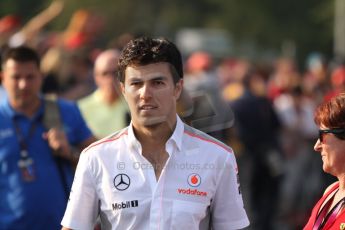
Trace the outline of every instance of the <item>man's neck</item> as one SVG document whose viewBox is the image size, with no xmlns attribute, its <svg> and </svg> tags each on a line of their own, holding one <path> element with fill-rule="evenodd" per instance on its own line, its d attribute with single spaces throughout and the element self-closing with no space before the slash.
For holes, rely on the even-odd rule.
<svg viewBox="0 0 345 230">
<path fill-rule="evenodd" d="M 137 130 L 133 127 L 135 131 L 137 138 L 141 144 L 142 148 L 142 154 L 153 166 L 157 181 L 158 180 L 165 165 L 169 157 L 169 155 L 165 147 L 167 141 L 170 137 L 174 131 L 176 126 L 176 120 L 174 125 L 169 125 L 168 123 L 164 123 L 154 126 L 146 127 L 140 128 L 142 129 Z"/>
<path fill-rule="evenodd" d="M 34 116 L 39 109 L 39 108 L 41 104 L 41 101 L 38 97 L 37 100 L 35 100 L 30 104 L 19 105 L 14 103 L 11 103 L 12 108 L 17 112 L 21 113 L 30 118 Z"/>
<path fill-rule="evenodd" d="M 106 104 L 110 105 L 117 101 L 119 97 L 119 96 L 116 92 L 112 92 L 100 91 L 100 95 L 102 99 Z"/>
<path fill-rule="evenodd" d="M 150 151 L 159 148 L 165 148 L 165 145 L 167 141 L 170 137 L 174 131 L 176 126 L 176 120 L 170 123 L 166 122 L 155 125 L 137 128 L 133 124 L 133 128 L 136 136 L 138 140 L 141 144 L 143 152 Z"/>
</svg>

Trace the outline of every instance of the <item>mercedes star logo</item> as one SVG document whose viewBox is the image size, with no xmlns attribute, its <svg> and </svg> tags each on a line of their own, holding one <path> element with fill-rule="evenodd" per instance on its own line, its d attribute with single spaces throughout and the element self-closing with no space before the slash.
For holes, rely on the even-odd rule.
<svg viewBox="0 0 345 230">
<path fill-rule="evenodd" d="M 126 190 L 130 185 L 130 179 L 128 175 L 124 174 L 119 174 L 115 176 L 114 181 L 114 185 L 117 190 L 122 191 Z"/>
</svg>

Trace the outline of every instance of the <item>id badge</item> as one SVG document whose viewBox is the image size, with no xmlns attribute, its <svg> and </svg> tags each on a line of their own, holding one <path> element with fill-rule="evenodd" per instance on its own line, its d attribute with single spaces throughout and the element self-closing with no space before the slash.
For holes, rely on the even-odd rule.
<svg viewBox="0 0 345 230">
<path fill-rule="evenodd" d="M 22 158 L 18 161 L 18 165 L 20 169 L 23 181 L 27 182 L 31 182 L 35 180 L 35 176 L 34 163 L 32 158 L 28 157 L 24 158 Z"/>
</svg>

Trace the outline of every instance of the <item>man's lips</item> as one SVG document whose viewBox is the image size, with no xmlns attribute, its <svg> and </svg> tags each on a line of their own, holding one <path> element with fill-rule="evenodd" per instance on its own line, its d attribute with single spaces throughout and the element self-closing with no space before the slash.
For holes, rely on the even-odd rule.
<svg viewBox="0 0 345 230">
<path fill-rule="evenodd" d="M 149 110 L 153 110 L 157 108 L 157 106 L 151 105 L 141 105 L 143 106 L 139 106 L 140 111 L 141 110 L 145 110 L 145 111 Z"/>
</svg>

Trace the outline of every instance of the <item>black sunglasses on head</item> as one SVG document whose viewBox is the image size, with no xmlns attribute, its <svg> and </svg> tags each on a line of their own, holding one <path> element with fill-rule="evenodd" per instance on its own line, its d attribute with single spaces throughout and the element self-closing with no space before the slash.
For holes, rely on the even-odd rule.
<svg viewBox="0 0 345 230">
<path fill-rule="evenodd" d="M 335 135 L 336 137 L 340 139 L 345 140 L 345 129 L 341 128 L 337 128 L 333 129 L 329 129 L 319 130 L 319 138 L 320 142 L 323 142 L 323 134 L 331 133 Z"/>
</svg>

